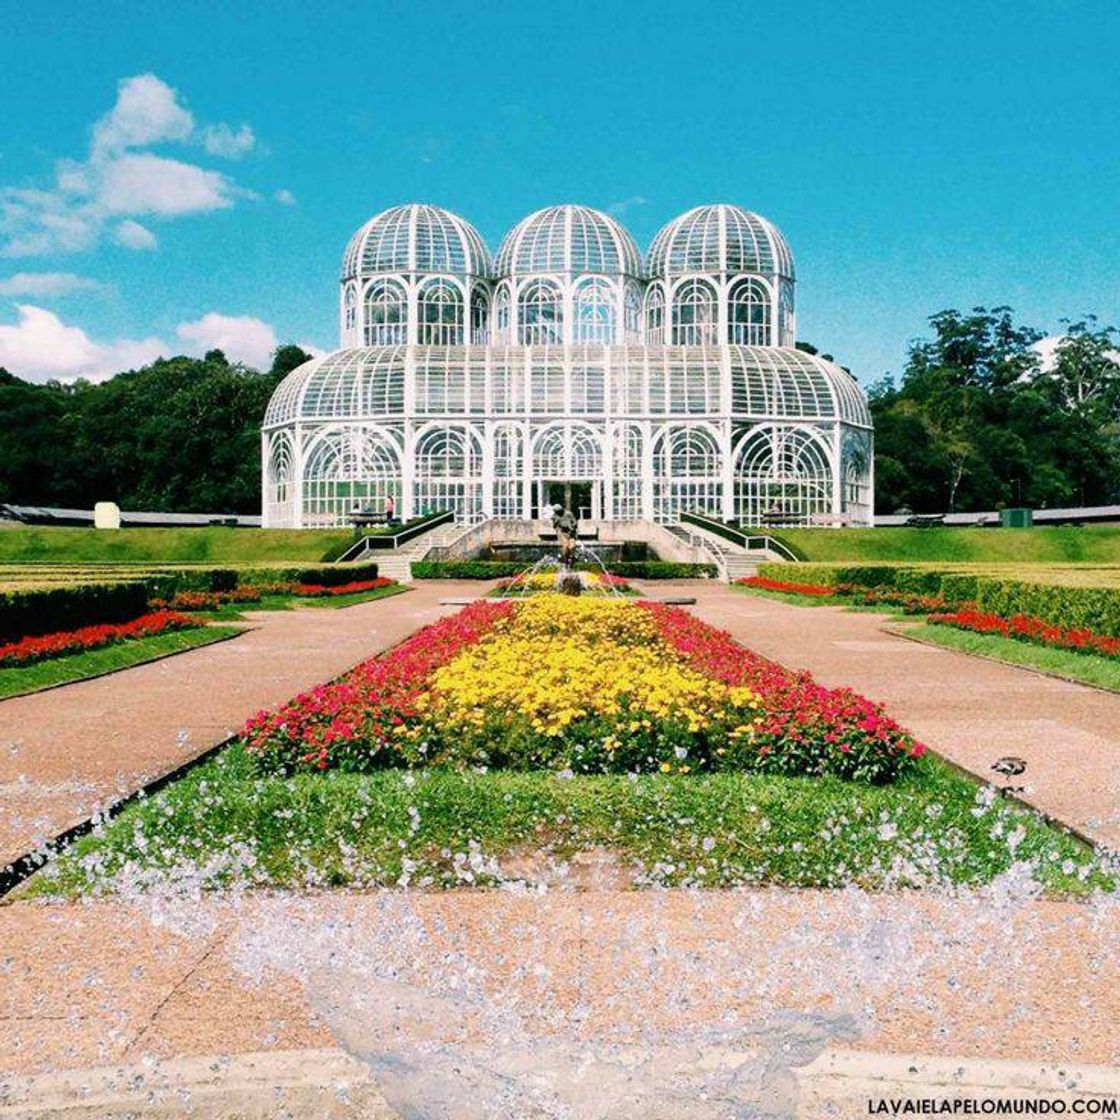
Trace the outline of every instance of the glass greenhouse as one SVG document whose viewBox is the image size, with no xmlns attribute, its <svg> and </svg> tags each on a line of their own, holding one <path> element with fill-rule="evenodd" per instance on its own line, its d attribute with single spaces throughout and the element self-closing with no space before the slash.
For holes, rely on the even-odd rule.
<svg viewBox="0 0 1120 1120">
<path fill-rule="evenodd" d="M 470 223 L 437 207 L 413 204 L 384 211 L 358 230 L 344 252 L 340 296 L 341 349 L 310 361 L 288 374 L 269 403 L 262 430 L 264 523 L 274 527 L 346 526 L 355 509 L 381 511 L 390 497 L 400 518 L 450 508 L 461 521 L 539 517 L 563 485 L 584 519 L 676 521 L 687 510 L 753 526 L 777 519 L 786 524 L 868 524 L 872 515 L 872 429 L 865 396 L 851 375 L 833 363 L 795 348 L 794 264 L 778 227 L 760 216 L 730 205 L 699 206 L 663 226 L 644 261 L 632 237 L 614 217 L 580 205 L 555 206 L 531 214 L 508 232 L 494 260 Z"/>
</svg>

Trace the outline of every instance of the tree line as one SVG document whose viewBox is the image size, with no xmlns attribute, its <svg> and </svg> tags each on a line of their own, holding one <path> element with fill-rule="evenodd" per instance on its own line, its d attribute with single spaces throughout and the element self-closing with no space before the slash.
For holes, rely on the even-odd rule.
<svg viewBox="0 0 1120 1120">
<path fill-rule="evenodd" d="M 183 356 L 157 360 L 143 369 L 121 373 L 101 383 L 32 384 L 0 368 L 0 503 L 88 509 L 98 500 L 115 500 L 123 509 L 185 512 L 260 513 L 260 424 L 271 395 L 285 374 L 309 358 L 298 346 L 278 347 L 267 373 L 230 363 L 218 349 L 198 359 Z"/>
<path fill-rule="evenodd" d="M 1053 507 L 1112 504 L 1120 501 L 1120 334 L 1092 318 L 1064 323 L 1064 334 L 1045 363 L 1036 346 L 1044 334 L 1016 321 L 1009 307 L 977 308 L 968 313 L 948 309 L 930 317 L 931 335 L 911 343 L 906 365 L 897 384 L 889 376 L 870 387 L 869 398 L 875 429 L 876 508 L 879 513 L 993 510 L 1005 506 Z"/>
<path fill-rule="evenodd" d="M 880 513 L 966 511 L 1024 504 L 1035 508 L 1120 502 L 1120 334 L 1091 317 L 1067 324 L 1051 358 L 1044 363 L 1036 346 L 1043 332 L 1017 322 L 1009 307 L 977 308 L 967 313 L 947 309 L 929 318 L 930 334 L 913 342 L 898 382 L 888 376 L 870 387 L 869 400 L 875 427 L 876 508 Z M 231 363 L 216 349 L 200 359 L 175 356 L 93 385 L 89 382 L 32 384 L 0 368 L 0 502 L 89 509 L 96 500 L 112 499 L 131 510 L 258 513 L 260 505 L 259 424 L 278 381 L 309 357 L 295 345 L 280 346 L 266 373 Z"/>
</svg>

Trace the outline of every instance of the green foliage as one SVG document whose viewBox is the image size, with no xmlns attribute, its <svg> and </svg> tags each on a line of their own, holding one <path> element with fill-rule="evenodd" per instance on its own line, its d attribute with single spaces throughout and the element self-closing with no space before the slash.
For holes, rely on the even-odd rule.
<svg viewBox="0 0 1120 1120">
<path fill-rule="evenodd" d="M 512 577 L 525 571 L 527 565 L 521 562 L 505 561 L 467 560 L 463 561 L 422 561 L 411 564 L 413 579 L 433 579 L 486 580 Z M 634 579 L 681 579 L 710 577 L 716 574 L 715 566 L 707 564 L 693 564 L 658 561 L 618 561 L 605 565 L 611 574 Z M 591 565 L 576 565 L 590 570 Z"/>
<path fill-rule="evenodd" d="M 128 890 L 146 882 L 153 887 L 185 863 L 206 868 L 206 886 L 245 885 L 280 887 L 396 885 L 406 872 L 417 885 L 462 886 L 467 853 L 480 850 L 486 858 L 533 850 L 563 858 L 590 847 L 616 852 L 622 866 L 640 866 L 643 881 L 660 885 L 728 886 L 772 884 L 832 888 L 854 883 L 866 888 L 986 883 L 1021 859 L 1035 862 L 1039 879 L 1049 888 L 1079 892 L 1113 886 L 1088 848 L 1029 811 L 999 798 L 979 801 L 977 784 L 928 756 L 911 776 L 888 786 L 855 784 L 837 779 L 734 774 L 559 777 L 544 773 L 383 772 L 367 775 L 336 773 L 262 779 L 240 747 L 233 747 L 150 798 L 139 801 L 99 832 L 86 837 L 29 883 L 32 896 L 113 892 L 118 877 Z M 1022 827 L 1022 840 L 1013 850 L 1004 838 Z M 492 872 L 472 875 L 472 885 L 494 881 Z"/>
<path fill-rule="evenodd" d="M 272 372 L 263 374 L 228 362 L 218 350 L 201 359 L 182 357 L 160 359 L 145 368 L 120 374 L 100 384 L 34 385 L 0 371 L 0 501 L 89 509 L 97 500 L 114 500 L 124 509 L 256 513 L 260 502 L 260 423 L 272 392 L 301 351 L 293 347 L 281 347 Z"/>
<path fill-rule="evenodd" d="M 1024 574 L 1006 574 L 995 568 L 962 571 L 931 566 L 879 565 L 763 564 L 758 573 L 769 578 L 826 586 L 844 584 L 861 588 L 891 588 L 914 595 L 941 596 L 950 606 L 974 601 L 980 609 L 1007 618 L 1022 614 L 1068 628 L 1084 628 L 1101 635 L 1120 638 L 1120 585 L 1105 574 L 1086 573 L 1084 578 L 1099 583 L 1070 582 L 1071 572 L 1021 569 Z"/>
<path fill-rule="evenodd" d="M 125 622 L 144 614 L 150 589 L 144 581 L 108 583 L 82 583 L 65 586 L 0 591 L 0 642 L 12 642 L 27 636 L 35 636 L 100 624 Z"/>
<path fill-rule="evenodd" d="M 871 388 L 870 401 L 876 432 L 876 508 L 887 513 L 902 507 L 921 512 L 992 509 L 1008 505 L 1047 506 L 1109 504 L 1120 494 L 1120 366 L 1114 358 L 1120 336 L 1112 327 L 1098 328 L 1093 319 L 1068 325 L 1052 371 L 1042 372 L 1034 345 L 1041 332 L 1015 323 L 1008 307 L 977 308 L 969 315 L 951 309 L 931 316 L 932 337 L 914 343 L 899 386 L 888 379 Z"/>
</svg>

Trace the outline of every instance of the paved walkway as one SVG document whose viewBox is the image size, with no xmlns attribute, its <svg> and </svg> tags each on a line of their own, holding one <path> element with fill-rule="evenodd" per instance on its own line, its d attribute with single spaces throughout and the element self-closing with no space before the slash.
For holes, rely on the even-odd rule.
<svg viewBox="0 0 1120 1120">
<path fill-rule="evenodd" d="M 791 1042 L 795 1055 L 830 1045 L 893 1052 L 1120 1067 L 1120 928 L 1116 903 L 1055 902 L 980 890 L 959 895 L 770 890 L 709 892 L 659 891 L 517 893 L 502 891 L 251 894 L 244 897 L 45 905 L 20 901 L 0 908 L 0 1071 L 11 1073 L 94 1066 L 160 1057 L 343 1045 L 352 1053 L 374 1053 L 410 1038 L 478 1037 L 497 1030 L 506 1049 L 553 1037 L 575 1046 L 607 1037 L 656 1039 L 678 1031 L 710 1046 L 720 1039 L 734 1047 Z"/>
<path fill-rule="evenodd" d="M 478 584 L 421 583 L 401 595 L 341 609 L 306 608 L 280 612 L 246 612 L 253 628 L 237 638 L 94 680 L 0 702 L 0 868 L 95 813 L 98 808 L 189 761 L 239 728 L 255 711 L 281 703 L 302 690 L 333 677 L 364 658 L 398 642 L 419 627 L 459 608 L 439 606 L 440 597 L 478 593 Z"/>
<path fill-rule="evenodd" d="M 829 606 L 801 607 L 737 591 L 724 584 L 647 584 L 644 589 L 652 596 L 676 593 L 697 595 L 694 611 L 701 619 L 730 631 L 736 639 L 785 666 L 809 669 L 822 683 L 832 686 L 846 685 L 886 706 L 889 713 L 937 752 L 976 773 L 996 778 L 988 769 L 1001 755 L 1019 755 L 1028 762 L 1025 797 L 1040 809 L 1114 849 L 1120 850 L 1120 696 L 971 656 L 910 641 L 884 631 L 885 616 Z"/>
</svg>

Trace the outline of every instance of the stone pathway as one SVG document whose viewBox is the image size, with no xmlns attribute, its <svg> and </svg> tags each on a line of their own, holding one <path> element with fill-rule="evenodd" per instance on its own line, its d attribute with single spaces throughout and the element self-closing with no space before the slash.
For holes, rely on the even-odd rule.
<svg viewBox="0 0 1120 1120">
<path fill-rule="evenodd" d="M 985 891 L 951 895 L 766 889 L 733 891 L 556 891 L 543 895 L 497 891 L 253 894 L 237 898 L 43 904 L 16 902 L 0 908 L 0 1069 L 10 1073 L 93 1066 L 161 1057 L 339 1045 L 356 1053 L 398 1030 L 458 1034 L 471 1023 L 476 997 L 510 1011 L 528 1036 L 574 1040 L 733 1028 L 749 1043 L 761 1030 L 813 1035 L 823 1046 L 1120 1067 L 1120 932 L 1115 903 L 1057 902 Z M 389 980 L 414 994 L 391 993 L 411 1009 L 394 1029 L 381 1020 Z"/>
<path fill-rule="evenodd" d="M 647 584 L 644 589 L 648 595 L 696 594 L 695 613 L 758 652 L 789 667 L 808 669 L 827 686 L 845 685 L 885 705 L 890 714 L 941 755 L 984 777 L 999 778 L 988 769 L 1002 755 L 1019 755 L 1028 762 L 1025 797 L 1039 809 L 1120 852 L 1120 694 L 1114 694 L 913 641 L 883 631 L 886 616 L 829 606 L 801 607 L 737 591 L 726 585 L 693 582 L 679 585 Z"/>
<path fill-rule="evenodd" d="M 441 597 L 478 593 L 478 584 L 420 583 L 403 594 L 342 609 L 308 608 L 276 612 L 245 612 L 252 629 L 239 637 L 105 677 L 0 702 L 0 868 L 95 813 L 98 808 L 191 760 L 238 729 L 255 711 L 282 703 L 298 692 L 337 675 L 363 659 L 398 642 L 419 627 L 459 608 L 439 605 Z"/>
</svg>

